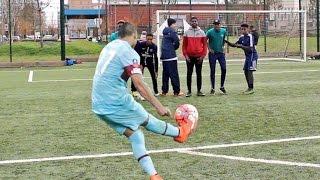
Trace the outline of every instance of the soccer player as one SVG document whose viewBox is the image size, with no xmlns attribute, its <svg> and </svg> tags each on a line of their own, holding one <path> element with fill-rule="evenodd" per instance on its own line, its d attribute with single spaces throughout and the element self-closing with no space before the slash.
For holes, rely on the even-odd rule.
<svg viewBox="0 0 320 180">
<path fill-rule="evenodd" d="M 153 41 L 153 34 L 145 32 L 145 41 L 139 41 L 135 47 L 136 52 L 140 55 L 140 60 L 141 58 L 140 64 L 141 64 L 143 68 L 143 73 L 145 67 L 148 68 L 150 74 L 152 79 L 154 94 L 156 97 L 160 95 L 158 91 L 157 76 L 158 78 L 158 62 L 157 49 L 157 45 L 151 41 Z M 135 96 L 139 97 L 139 95 L 136 91 L 136 89 L 133 83 L 132 82 L 131 87 L 132 94 L 135 98 Z M 139 99 L 143 100 L 144 99 L 140 97 Z"/>
<path fill-rule="evenodd" d="M 250 33 L 252 34 L 254 41 L 254 45 L 257 46 L 259 38 L 259 33 L 258 33 L 253 25 L 251 25 L 250 28 Z"/>
<path fill-rule="evenodd" d="M 117 31 L 111 34 L 110 42 L 114 40 L 118 39 L 118 31 L 120 28 L 125 22 L 124 20 L 119 20 L 117 23 Z"/>
<path fill-rule="evenodd" d="M 178 58 L 176 54 L 176 50 L 179 48 L 180 44 L 178 36 L 175 30 L 176 28 L 176 20 L 174 19 L 168 18 L 167 20 L 168 26 L 163 31 L 163 35 L 161 47 L 161 55 L 160 60 L 161 58 L 163 66 L 162 79 L 162 91 L 161 95 L 166 96 L 168 92 L 169 88 L 169 78 L 171 79 L 171 83 L 173 87 L 173 91 L 175 96 L 180 96 L 184 94 L 180 91 L 180 83 L 177 65 L 177 62 Z"/>
<path fill-rule="evenodd" d="M 159 96 L 157 81 L 158 73 L 158 61 L 157 50 L 157 46 L 154 42 L 153 44 L 153 34 L 149 33 L 146 36 L 146 41 L 140 42 L 139 44 L 139 48 L 137 51 L 140 56 L 141 60 L 141 63 L 143 67 L 144 70 L 145 66 L 149 71 L 152 79 L 154 94 L 155 96 Z"/>
<path fill-rule="evenodd" d="M 210 93 L 211 95 L 215 95 L 215 77 L 216 59 L 219 62 L 221 70 L 221 75 L 220 90 L 222 94 L 227 94 L 227 93 L 224 87 L 224 84 L 226 76 L 226 62 L 224 50 L 224 44 L 225 37 L 227 33 L 226 29 L 222 28 L 221 27 L 219 18 L 213 21 L 214 27 L 215 28 L 210 29 L 206 34 L 208 40 L 209 58 L 210 70 L 211 84 L 211 88 L 212 88 Z"/>
<path fill-rule="evenodd" d="M 189 97 L 192 96 L 191 88 L 192 80 L 192 75 L 194 66 L 196 67 L 197 81 L 197 96 L 205 96 L 205 94 L 201 92 L 202 80 L 202 68 L 203 60 L 206 55 L 207 51 L 207 42 L 206 35 L 203 30 L 202 31 L 198 25 L 198 20 L 196 17 L 192 17 L 191 20 L 191 27 L 184 33 L 183 42 L 183 54 L 186 60 L 187 68 L 187 84 L 188 92 L 185 97 Z"/>
<path fill-rule="evenodd" d="M 150 177 L 151 180 L 158 180 L 162 179 L 155 169 L 152 161 L 145 147 L 145 141 L 143 132 L 138 128 L 142 126 L 147 130 L 157 134 L 173 137 L 175 141 L 182 143 L 186 141 L 191 133 L 192 121 L 183 122 L 180 127 L 176 127 L 170 124 L 156 118 L 145 110 L 142 105 L 136 102 L 127 89 L 127 82 L 130 77 L 139 93 L 154 106 L 157 112 L 161 116 L 170 116 L 171 113 L 168 107 L 163 106 L 151 92 L 148 87 L 143 81 L 139 55 L 135 52 L 133 48 L 137 42 L 136 38 L 137 34 L 136 29 L 132 24 L 125 22 L 118 32 L 120 38 L 105 46 L 100 54 L 93 79 L 92 96 L 92 110 L 100 119 L 106 123 L 118 133 L 127 137 L 131 144 L 133 153 L 138 162 Z"/>
<path fill-rule="evenodd" d="M 241 48 L 244 50 L 245 56 L 245 61 L 244 66 L 243 68 L 247 83 L 248 87 L 248 89 L 242 93 L 247 94 L 253 94 L 254 92 L 254 81 L 253 72 L 256 71 L 257 65 L 258 55 L 255 46 L 254 38 L 252 34 L 249 33 L 249 28 L 248 24 L 243 23 L 245 24 L 241 24 L 242 35 L 240 36 L 238 40 L 235 44 L 231 43 L 228 41 L 226 41 L 229 46 L 234 47 Z"/>
</svg>

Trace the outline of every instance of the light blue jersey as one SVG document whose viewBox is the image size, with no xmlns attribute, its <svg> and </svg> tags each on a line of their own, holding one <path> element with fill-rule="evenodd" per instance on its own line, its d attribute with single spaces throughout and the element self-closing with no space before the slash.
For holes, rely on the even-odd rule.
<svg viewBox="0 0 320 180">
<path fill-rule="evenodd" d="M 92 97 L 92 109 L 95 114 L 105 116 L 104 120 L 108 119 L 108 121 L 128 127 L 134 130 L 143 122 L 148 118 L 148 114 L 140 104 L 136 102 L 127 89 L 127 79 L 133 74 L 142 74 L 140 66 L 140 57 L 129 44 L 125 41 L 117 39 L 105 46 L 100 55 L 93 80 Z M 121 134 L 123 129 L 117 131 Z"/>
</svg>

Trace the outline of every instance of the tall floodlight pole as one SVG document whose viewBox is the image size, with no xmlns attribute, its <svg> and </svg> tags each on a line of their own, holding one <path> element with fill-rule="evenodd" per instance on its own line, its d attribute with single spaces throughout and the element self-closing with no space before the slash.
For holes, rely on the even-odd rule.
<svg viewBox="0 0 320 180">
<path fill-rule="evenodd" d="M 189 10 L 192 10 L 192 4 L 191 0 L 189 0 Z M 190 12 L 190 17 L 189 17 L 191 21 L 192 14 Z"/>
<path fill-rule="evenodd" d="M 10 40 L 9 44 L 10 62 L 12 62 L 12 33 L 11 35 L 12 31 L 12 29 L 11 25 L 12 27 L 11 20 L 11 0 L 9 0 L 9 8 L 8 6 L 9 12 L 9 30 L 8 28 L 9 32 L 9 42 Z"/>
<path fill-rule="evenodd" d="M 100 8 L 100 0 L 98 0 L 98 37 L 101 38 L 101 33 L 100 20 L 101 16 L 100 13 L 101 15 Z"/>
<path fill-rule="evenodd" d="M 267 21 L 266 13 L 264 13 L 264 27 L 265 25 L 264 30 L 264 51 L 265 53 L 267 49 L 265 48 L 267 48 L 266 44 L 267 38 L 266 39 L 267 33 L 267 28 L 268 30 L 267 24 L 268 26 Z M 263 1 L 264 5 L 263 8 L 264 6 L 264 10 L 266 10 L 266 0 Z"/>
<path fill-rule="evenodd" d="M 117 1 L 114 1 L 114 15 L 115 13 L 114 18 L 115 32 L 117 31 L 117 14 L 116 10 L 117 12 L 116 7 Z"/>
<path fill-rule="evenodd" d="M 299 44 L 300 50 L 299 48 L 300 52 L 300 56 L 302 57 L 302 26 L 301 28 L 302 24 L 302 19 L 301 21 L 302 17 L 301 13 L 299 13 Z M 301 12 L 302 8 L 302 5 L 301 0 L 299 0 L 299 9 Z M 305 20 L 306 22 L 306 19 Z"/>
<path fill-rule="evenodd" d="M 319 51 L 320 48 L 320 44 L 319 46 L 320 41 L 319 28 L 320 30 L 319 25 L 319 0 L 316 0 L 316 15 L 317 23 L 316 21 L 317 25 L 317 52 L 319 52 L 320 50 Z"/>
<path fill-rule="evenodd" d="M 60 0 L 60 29 L 61 45 L 61 61 L 64 61 L 65 59 L 65 22 L 64 5 L 64 0 Z"/>
<path fill-rule="evenodd" d="M 108 25 L 109 17 L 108 19 L 109 15 L 108 2 L 108 0 L 105 0 L 106 8 L 105 6 L 106 12 L 106 43 L 107 45 L 109 40 L 108 37 L 108 33 L 109 35 L 108 30 Z"/>
<path fill-rule="evenodd" d="M 149 25 L 148 29 L 150 30 L 148 30 L 150 34 L 151 32 L 151 0 L 149 0 L 148 3 L 148 7 L 149 21 Z"/>
</svg>

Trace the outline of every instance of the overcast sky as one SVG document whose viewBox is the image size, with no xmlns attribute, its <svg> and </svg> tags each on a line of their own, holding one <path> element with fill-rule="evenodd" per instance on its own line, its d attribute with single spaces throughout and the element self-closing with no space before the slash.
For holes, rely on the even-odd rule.
<svg viewBox="0 0 320 180">
<path fill-rule="evenodd" d="M 48 24 L 52 24 L 52 23 L 56 24 L 57 22 L 58 11 L 60 11 L 60 0 L 43 0 L 51 3 L 49 5 L 46 9 L 44 9 L 45 13 L 46 11 L 47 21 Z M 65 4 L 68 3 L 68 0 L 64 0 Z"/>
</svg>

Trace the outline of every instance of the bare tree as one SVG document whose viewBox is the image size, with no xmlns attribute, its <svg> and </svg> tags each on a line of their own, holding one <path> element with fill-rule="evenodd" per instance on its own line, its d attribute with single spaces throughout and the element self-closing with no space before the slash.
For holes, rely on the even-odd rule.
<svg viewBox="0 0 320 180">
<path fill-rule="evenodd" d="M 48 7 L 50 3 L 50 1 L 47 1 L 45 2 L 41 0 L 34 0 L 32 4 L 32 6 L 36 11 L 39 18 L 40 32 L 40 45 L 42 49 L 43 45 L 43 27 L 42 29 L 43 22 L 43 18 L 42 14 L 44 9 Z"/>
<path fill-rule="evenodd" d="M 130 15 L 131 19 L 131 23 L 135 24 L 136 25 L 140 24 L 142 21 L 142 16 L 143 18 L 145 11 L 146 13 L 146 8 L 142 9 L 140 9 L 141 5 L 140 7 L 141 0 L 127 0 L 127 1 L 129 5 Z"/>
<path fill-rule="evenodd" d="M 33 9 L 30 5 L 31 4 L 25 3 L 27 4 L 24 4 L 19 16 L 18 15 L 17 22 L 18 23 L 16 23 L 19 28 L 19 34 L 23 35 L 23 37 L 26 37 L 30 32 L 33 28 L 33 18 L 34 13 L 35 13 Z"/>
</svg>

